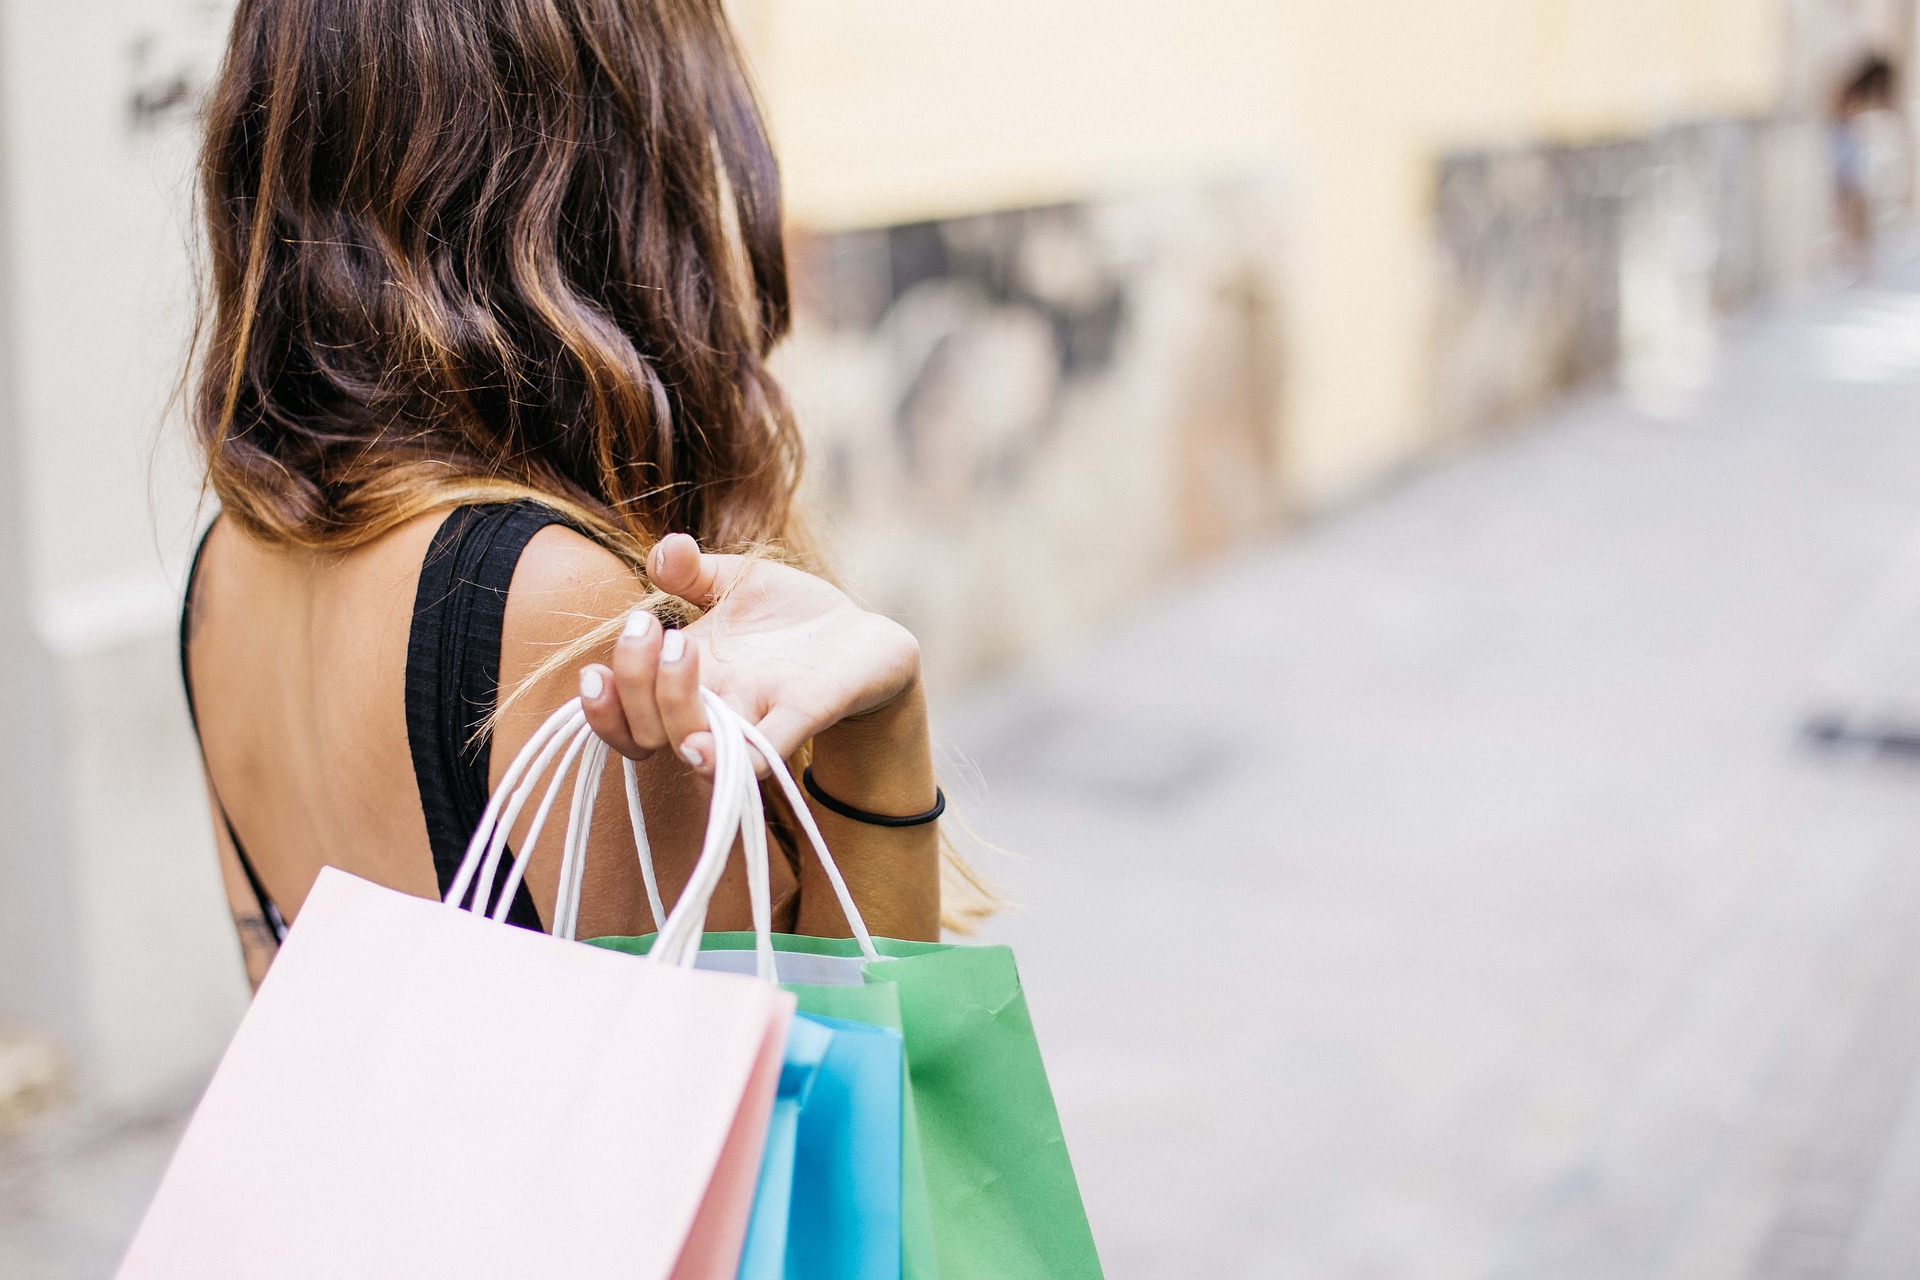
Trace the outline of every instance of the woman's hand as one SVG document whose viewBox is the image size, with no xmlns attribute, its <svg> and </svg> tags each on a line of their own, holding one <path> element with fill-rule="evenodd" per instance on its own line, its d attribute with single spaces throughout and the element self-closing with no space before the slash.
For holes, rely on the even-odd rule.
<svg viewBox="0 0 1920 1280">
<path fill-rule="evenodd" d="M 648 561 L 654 586 L 708 611 L 683 630 L 668 631 L 648 612 L 636 610 L 608 665 L 592 664 L 581 672 L 581 696 L 589 724 L 614 750 L 637 760 L 670 746 L 696 771 L 711 777 L 714 750 L 699 692 L 703 683 L 758 726 L 785 757 L 809 739 L 908 707 L 922 714 L 919 646 L 911 634 L 892 620 L 860 609 L 831 583 L 791 566 L 739 556 L 703 554 L 691 537 L 676 533 L 659 542 Z"/>
<path fill-rule="evenodd" d="M 581 672 L 581 697 L 590 725 L 612 748 L 635 760 L 669 747 L 703 776 L 712 777 L 715 748 L 699 693 L 703 684 L 755 722 L 784 758 L 812 738 L 814 779 L 830 795 L 872 813 L 906 815 L 924 812 L 936 797 L 918 644 L 903 627 L 859 608 L 830 583 L 792 567 L 745 557 L 703 554 L 691 537 L 672 535 L 655 547 L 647 566 L 654 586 L 706 610 L 703 617 L 683 630 L 665 631 L 649 612 L 635 612 L 608 665 L 593 664 Z M 807 799 L 868 926 L 885 936 L 930 939 L 939 937 L 940 889 L 938 830 L 933 824 L 894 828 L 855 822 Z M 795 932 L 845 937 L 851 931 L 819 859 L 801 855 Z"/>
</svg>

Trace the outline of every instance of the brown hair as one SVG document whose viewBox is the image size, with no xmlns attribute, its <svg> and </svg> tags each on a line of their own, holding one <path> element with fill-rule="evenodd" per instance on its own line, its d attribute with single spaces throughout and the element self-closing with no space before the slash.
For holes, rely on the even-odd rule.
<svg viewBox="0 0 1920 1280">
<path fill-rule="evenodd" d="M 792 507 L 803 455 L 791 411 L 765 362 L 791 321 L 777 162 L 719 0 L 240 0 L 225 61 L 208 102 L 200 179 L 210 263 L 189 411 L 225 515 L 265 541 L 323 551 L 357 546 L 428 510 L 459 503 L 529 496 L 556 508 L 638 570 L 650 545 L 669 530 L 692 533 L 705 548 L 806 555 Z M 949 926 L 963 928 L 992 908 L 993 895 L 943 838 Z M 618 618 L 549 656 L 522 689 L 612 638 Z M 668 612 L 677 603 L 656 594 L 645 603 Z"/>
<path fill-rule="evenodd" d="M 242 0 L 207 112 L 201 186 L 210 258 L 208 300 L 190 411 L 223 510 L 259 538 L 318 550 L 355 546 L 434 506 L 513 493 L 539 495 L 633 560 L 665 531 L 687 531 L 711 549 L 786 537 L 802 455 L 796 427 L 764 359 L 790 323 L 777 165 L 719 0 Z"/>
</svg>

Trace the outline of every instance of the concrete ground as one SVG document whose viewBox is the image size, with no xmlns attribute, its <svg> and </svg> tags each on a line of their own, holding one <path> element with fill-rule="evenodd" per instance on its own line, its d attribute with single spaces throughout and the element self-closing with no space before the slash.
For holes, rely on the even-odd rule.
<svg viewBox="0 0 1920 1280">
<path fill-rule="evenodd" d="M 1140 584 L 1152 606 L 1065 661 L 979 692 L 946 727 L 976 771 L 968 815 L 1019 859 L 990 863 L 1022 905 L 990 928 L 1017 945 L 1095 1228 L 1114 1279 L 1835 1277 L 1880 1280 L 1920 1273 L 1920 763 L 1859 747 L 1810 748 L 1800 729 L 1842 694 L 1871 719 L 1920 691 L 1898 655 L 1920 651 L 1920 573 L 1905 571 L 1920 523 L 1920 277 L 1909 287 L 1828 297 L 1743 324 L 1692 412 L 1658 419 L 1600 397 L 1454 459 L 1376 499 L 1198 580 Z M 176 1132 L 165 1119 L 124 1129 L 51 1133 L 0 1151 L 0 1277 L 106 1277 Z"/>
<path fill-rule="evenodd" d="M 1203 581 L 1142 583 L 1155 607 L 1069 660 L 981 699 L 954 727 L 985 783 L 973 809 L 993 840 L 1024 855 L 1004 873 L 1024 907 L 993 930 L 1018 946 L 1094 1225 L 1115 1278 L 1920 1277 L 1920 763 L 1858 749 L 1809 749 L 1804 719 L 1843 693 L 1868 715 L 1920 691 L 1894 657 L 1920 651 L 1920 589 L 1910 564 L 1865 637 L 1858 624 L 1920 528 L 1920 295 L 1896 289 L 1831 296 L 1740 325 L 1711 388 L 1677 421 L 1599 397 L 1468 454 Z"/>
<path fill-rule="evenodd" d="M 100 1124 L 57 1120 L 0 1147 L 0 1276 L 8 1280 L 104 1280 L 112 1275 L 184 1125 L 184 1109 L 124 1123 Z"/>
</svg>

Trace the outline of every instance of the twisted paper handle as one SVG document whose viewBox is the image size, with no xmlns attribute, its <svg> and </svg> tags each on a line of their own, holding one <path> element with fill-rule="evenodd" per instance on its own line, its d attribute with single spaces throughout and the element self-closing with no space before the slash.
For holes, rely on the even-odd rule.
<svg viewBox="0 0 1920 1280">
<path fill-rule="evenodd" d="M 764 734 L 710 690 L 701 690 L 717 752 L 706 834 L 692 876 L 671 913 L 665 910 L 651 853 L 634 761 L 623 760 L 623 778 L 638 859 L 659 934 L 649 956 L 657 962 L 690 967 L 696 960 L 711 901 L 736 839 L 744 848 L 759 975 L 772 982 L 778 978 L 771 938 L 770 870 L 764 808 L 752 756 L 758 755 L 787 798 L 819 860 L 865 958 L 880 959 L 863 918 L 790 770 Z M 444 901 L 503 920 L 525 873 L 525 853 L 536 846 L 569 769 L 578 764 L 565 839 L 553 934 L 572 940 L 577 929 L 587 843 L 608 749 L 587 724 L 581 702 L 574 698 L 557 709 L 516 755 L 488 803 Z M 496 899 L 494 886 L 510 832 L 549 769 L 553 772 L 505 883 Z"/>
</svg>

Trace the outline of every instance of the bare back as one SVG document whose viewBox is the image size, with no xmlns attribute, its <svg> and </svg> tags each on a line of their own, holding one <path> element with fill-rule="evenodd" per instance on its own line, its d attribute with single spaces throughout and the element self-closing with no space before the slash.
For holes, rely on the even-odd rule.
<svg viewBox="0 0 1920 1280">
<path fill-rule="evenodd" d="M 447 513 L 437 511 L 345 554 L 320 555 L 260 543 L 226 520 L 214 526 L 202 554 L 189 611 L 187 666 L 207 766 L 225 881 L 256 982 L 272 954 L 245 865 L 250 865 L 271 904 L 291 922 L 322 867 L 331 865 L 419 897 L 441 895 L 408 725 L 409 650 L 423 562 Z M 516 690 L 558 646 L 632 607 L 645 588 L 618 558 L 561 524 L 535 532 L 513 569 L 499 639 L 498 686 Z M 654 928 L 621 804 L 599 807 L 582 905 L 581 936 L 648 932 Z M 640 765 L 650 832 L 668 901 L 691 869 L 705 815 L 706 787 L 667 752 Z M 549 712 L 575 693 L 570 668 L 517 698 L 496 725 L 487 766 L 492 783 Z M 559 833 L 551 830 L 534 851 L 526 879 L 541 921 L 550 918 L 557 880 Z M 712 928 L 741 927 L 748 917 L 738 868 L 715 901 Z M 776 902 L 794 896 L 792 869 L 776 865 Z"/>
</svg>

